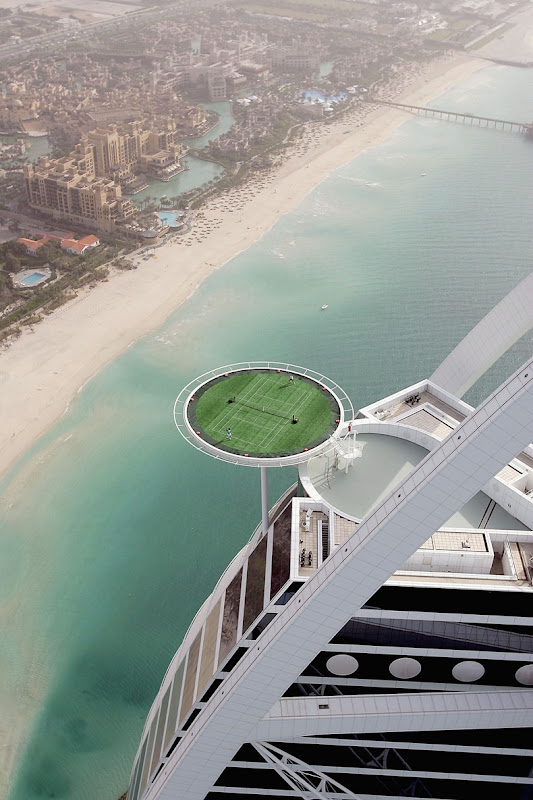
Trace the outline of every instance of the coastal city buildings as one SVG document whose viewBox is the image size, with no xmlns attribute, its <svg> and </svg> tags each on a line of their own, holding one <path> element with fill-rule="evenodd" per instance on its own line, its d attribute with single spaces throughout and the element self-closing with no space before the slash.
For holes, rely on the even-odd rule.
<svg viewBox="0 0 533 800">
<path fill-rule="evenodd" d="M 243 4 L 139 9 L 120 18 L 104 20 L 73 7 L 71 16 L 54 17 L 54 10 L 38 7 L 2 10 L 0 105 L 0 134 L 48 137 L 43 151 L 54 158 L 70 158 L 79 147 L 93 148 L 103 167 L 95 166 L 95 177 L 83 172 L 82 159 L 91 159 L 91 152 L 77 152 L 78 165 L 28 164 L 23 181 L 23 163 L 36 160 L 26 141 L 2 145 L 0 183 L 9 210 L 30 216 L 30 209 L 111 233 L 117 226 L 127 228 L 137 209 L 124 197 L 142 190 L 150 179 L 169 180 L 181 170 L 178 138 L 203 136 L 217 118 L 216 110 L 205 111 L 201 103 L 240 100 L 246 90 L 274 112 L 257 123 L 236 113 L 236 123 L 205 157 L 232 161 L 252 160 L 261 148 L 275 149 L 284 143 L 291 124 L 325 116 L 319 103 L 293 103 L 303 87 L 337 98 L 350 87 L 358 87 L 346 105 L 358 105 L 363 92 L 384 88 L 392 80 L 447 50 L 447 46 L 463 48 L 471 40 L 479 43 L 514 25 L 506 18 L 516 12 L 520 3 L 458 2 L 451 8 L 437 2 L 423 8 L 411 3 L 338 3 L 326 13 L 318 7 L 290 17 L 260 0 L 250 9 Z M 59 180 L 66 191 L 67 199 L 57 200 L 51 186 Z M 137 120 L 151 120 L 136 131 L 124 127 L 138 125 Z M 42 190 L 45 171 L 50 191 L 45 198 Z"/>
<path fill-rule="evenodd" d="M 111 179 L 98 178 L 79 168 L 76 157 L 54 160 L 44 159 L 36 166 L 27 163 L 24 168 L 24 174 L 28 203 L 31 208 L 48 215 L 55 219 L 68 221 L 87 226 L 92 226 L 100 231 L 111 233 L 119 225 L 133 219 L 136 210 L 130 200 L 123 197 L 121 187 Z"/>
<path fill-rule="evenodd" d="M 49 242 L 57 242 L 63 251 L 76 255 L 82 255 L 90 249 L 97 247 L 100 243 L 99 238 L 91 234 L 85 236 L 77 240 L 73 233 L 63 237 L 51 234 L 39 234 L 39 238 L 35 239 L 23 237 L 18 238 L 16 242 L 25 246 L 27 254 L 32 255 L 37 255 L 40 249 Z"/>
<path fill-rule="evenodd" d="M 533 603 L 533 362 L 526 363 L 475 410 L 460 398 L 482 372 L 533 323 L 533 274 L 488 314 L 430 377 L 353 413 L 350 402 L 323 375 L 319 380 L 338 400 L 338 427 L 329 440 L 301 461 L 298 482 L 268 511 L 247 545 L 236 555 L 195 617 L 169 667 L 147 718 L 132 773 L 127 800 L 218 800 L 247 797 L 331 799 L 335 798 L 436 797 L 456 800 L 492 792 L 515 799 L 529 797 L 533 788 L 531 737 L 533 666 L 531 630 Z M 178 426 L 193 445 L 209 452 L 219 446 L 212 440 L 201 444 L 193 410 L 205 384 L 204 377 L 186 388 L 176 403 Z M 310 371 L 277 364 L 267 367 L 271 372 L 306 381 Z M 236 365 L 209 374 L 210 384 L 253 365 Z M 226 453 L 218 457 L 256 463 L 254 453 Z"/>
<path fill-rule="evenodd" d="M 68 156 L 60 159 L 41 158 L 37 165 L 25 164 L 24 173 L 28 205 L 32 208 L 55 218 L 95 227 L 101 231 L 111 232 L 119 225 L 124 225 L 135 216 L 135 208 L 132 202 L 123 196 L 122 191 L 132 193 L 145 186 L 138 176 L 143 174 L 163 180 L 168 180 L 182 169 L 179 160 L 181 146 L 177 139 L 177 125 L 172 119 L 166 119 L 159 123 L 133 122 L 121 126 L 113 125 L 106 129 L 97 129 L 88 133 Z"/>
<path fill-rule="evenodd" d="M 113 125 L 106 129 L 97 129 L 88 133 L 82 143 L 82 147 L 86 141 L 85 152 L 90 166 L 92 154 L 94 171 L 97 176 L 111 176 L 124 187 L 129 187 L 131 183 L 135 183 L 135 174 L 142 173 L 164 180 L 168 180 L 183 169 L 178 161 L 182 148 L 178 140 L 177 125 L 173 119 L 168 118 L 158 121 L 132 122 L 121 126 Z"/>
</svg>

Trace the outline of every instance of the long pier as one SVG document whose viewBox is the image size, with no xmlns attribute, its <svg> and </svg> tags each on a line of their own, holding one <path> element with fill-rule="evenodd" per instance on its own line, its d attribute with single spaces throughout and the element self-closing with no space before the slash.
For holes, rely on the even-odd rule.
<svg viewBox="0 0 533 800">
<path fill-rule="evenodd" d="M 479 126 L 521 133 L 527 137 L 533 139 L 533 123 L 528 123 L 496 118 L 480 116 L 472 114 L 407 104 L 375 98 L 368 98 L 367 102 L 392 107 L 422 116 L 429 117 Z"/>
</svg>

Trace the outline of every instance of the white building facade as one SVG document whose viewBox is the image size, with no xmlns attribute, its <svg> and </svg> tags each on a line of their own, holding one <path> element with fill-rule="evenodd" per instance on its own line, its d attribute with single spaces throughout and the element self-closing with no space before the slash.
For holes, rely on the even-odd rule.
<svg viewBox="0 0 533 800">
<path fill-rule="evenodd" d="M 301 466 L 299 480 L 271 510 L 266 533 L 261 525 L 224 572 L 214 590 L 198 612 L 169 667 L 147 719 L 132 772 L 128 800 L 218 800 L 257 796 L 272 798 L 369 798 L 429 797 L 451 800 L 490 793 L 518 800 L 533 797 L 533 447 L 533 358 L 474 410 L 456 395 L 468 381 L 459 345 L 460 375 L 452 389 L 434 376 L 363 409 L 344 431 L 345 447 L 333 446 Z M 474 332 L 470 369 L 474 375 L 489 356 Z M 356 436 L 362 456 L 349 461 L 349 441 Z M 442 374 L 458 375 L 459 367 L 449 362 Z M 509 301 L 501 316 L 516 313 Z"/>
</svg>

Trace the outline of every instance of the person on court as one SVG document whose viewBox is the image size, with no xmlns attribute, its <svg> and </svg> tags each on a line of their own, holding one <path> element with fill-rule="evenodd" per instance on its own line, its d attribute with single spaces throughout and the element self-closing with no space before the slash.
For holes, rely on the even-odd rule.
<svg viewBox="0 0 533 800">
<path fill-rule="evenodd" d="M 228 427 L 226 431 L 226 438 L 229 440 L 231 440 L 232 437 L 231 428 Z"/>
<path fill-rule="evenodd" d="M 291 374 L 289 377 L 289 382 L 292 383 L 294 382 L 294 376 Z"/>
</svg>

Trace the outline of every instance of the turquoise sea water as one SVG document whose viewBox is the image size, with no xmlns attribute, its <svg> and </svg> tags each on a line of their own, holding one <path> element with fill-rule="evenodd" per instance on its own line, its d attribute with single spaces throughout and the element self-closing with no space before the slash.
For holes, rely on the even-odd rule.
<svg viewBox="0 0 533 800">
<path fill-rule="evenodd" d="M 343 386 L 357 407 L 430 374 L 468 330 L 531 269 L 532 195 L 530 185 L 533 144 L 516 135 L 413 118 L 386 141 L 335 172 L 292 213 L 283 217 L 261 241 L 218 271 L 158 331 L 131 347 L 84 388 L 60 423 L 35 446 L 0 489 L 0 704 L 7 709 L 0 722 L 6 728 L 14 716 L 40 710 L 29 728 L 9 800 L 115 800 L 124 791 L 146 713 L 168 663 L 192 617 L 233 555 L 247 540 L 260 519 L 259 474 L 213 461 L 186 446 L 173 427 L 171 412 L 175 395 L 191 378 L 214 366 L 246 359 L 280 359 L 321 370 Z M 436 101 L 435 106 L 533 120 L 533 72 L 505 67 L 488 67 Z M 532 337 L 528 334 L 470 391 L 468 399 L 475 404 L 532 352 Z M 271 473 L 272 501 L 295 477 L 291 469 Z"/>
</svg>

